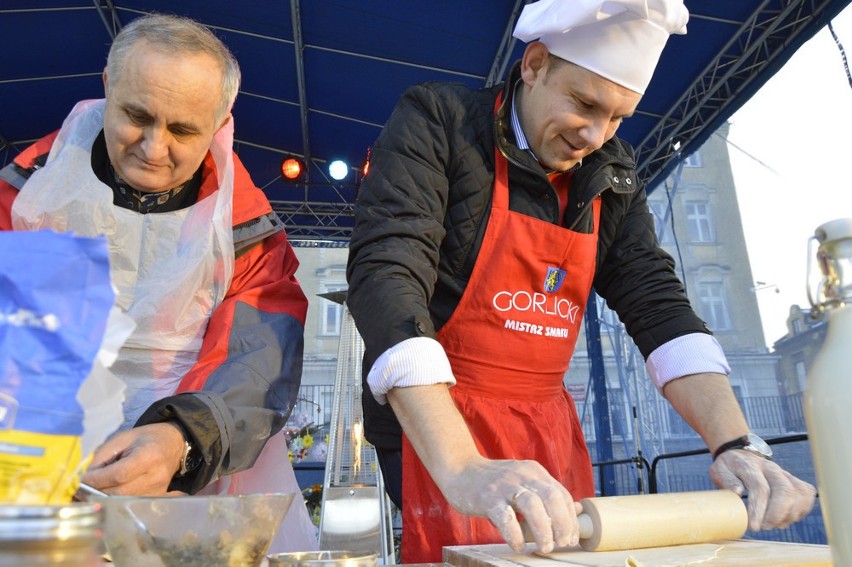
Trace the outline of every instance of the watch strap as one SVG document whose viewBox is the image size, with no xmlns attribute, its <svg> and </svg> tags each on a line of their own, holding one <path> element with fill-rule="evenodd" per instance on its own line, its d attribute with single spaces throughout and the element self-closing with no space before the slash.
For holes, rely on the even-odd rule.
<svg viewBox="0 0 852 567">
<path fill-rule="evenodd" d="M 722 444 L 714 451 L 713 456 L 714 461 L 722 454 L 730 450 L 737 449 L 744 449 L 758 454 L 767 459 L 771 459 L 771 452 L 768 454 L 754 446 L 750 438 L 751 434 L 747 434 Z"/>
<path fill-rule="evenodd" d="M 747 435 L 742 436 L 722 444 L 717 448 L 713 454 L 713 460 L 714 460 L 723 453 L 729 450 L 734 449 L 742 448 L 750 444 Z"/>
</svg>

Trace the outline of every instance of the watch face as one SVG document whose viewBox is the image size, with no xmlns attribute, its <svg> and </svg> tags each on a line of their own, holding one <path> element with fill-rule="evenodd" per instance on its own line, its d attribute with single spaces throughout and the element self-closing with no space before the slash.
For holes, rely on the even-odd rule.
<svg viewBox="0 0 852 567">
<path fill-rule="evenodd" d="M 187 472 L 194 472 L 201 465 L 203 461 L 203 457 L 199 451 L 192 450 L 188 456 L 186 468 Z"/>
<path fill-rule="evenodd" d="M 743 448 L 750 450 L 766 457 L 771 457 L 773 454 L 772 450 L 768 444 L 760 437 L 754 434 L 748 434 L 747 437 L 749 444 Z"/>
</svg>

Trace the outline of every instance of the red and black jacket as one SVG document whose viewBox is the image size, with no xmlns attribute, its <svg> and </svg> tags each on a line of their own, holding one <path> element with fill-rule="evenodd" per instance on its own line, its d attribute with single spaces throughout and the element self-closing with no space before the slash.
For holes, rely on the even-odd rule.
<svg viewBox="0 0 852 567">
<path fill-rule="evenodd" d="M 224 299 L 211 316 L 197 362 L 181 381 L 175 395 L 161 399 L 146 410 L 135 425 L 141 425 L 170 420 L 179 422 L 201 452 L 204 462 L 194 473 L 173 481 L 169 489 L 194 493 L 219 477 L 251 468 L 269 438 L 282 428 L 294 405 L 301 381 L 303 353 L 303 332 L 308 301 L 295 277 L 298 261 L 287 239 L 283 225 L 263 192 L 255 185 L 235 153 L 234 169 L 233 225 L 235 262 L 231 285 Z M 11 209 L 18 192 L 33 172 L 44 164 L 58 131 L 32 144 L 0 171 L 0 230 L 11 230 Z M 203 164 L 198 200 L 217 190 L 216 172 L 212 156 L 208 154 Z"/>
</svg>

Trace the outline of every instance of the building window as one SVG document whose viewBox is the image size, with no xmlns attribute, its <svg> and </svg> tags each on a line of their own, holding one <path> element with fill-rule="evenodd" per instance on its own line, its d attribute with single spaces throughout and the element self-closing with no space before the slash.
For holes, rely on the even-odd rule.
<svg viewBox="0 0 852 567">
<path fill-rule="evenodd" d="M 702 316 L 712 330 L 731 330 L 732 326 L 724 292 L 724 285 L 720 282 L 707 282 L 701 283 L 697 286 L 698 296 L 700 303 L 700 311 Z"/>
<path fill-rule="evenodd" d="M 673 216 L 667 202 L 655 202 L 650 205 L 654 218 L 658 239 L 662 244 L 667 244 L 675 242 L 672 226 L 672 222 Z"/>
<path fill-rule="evenodd" d="M 689 236 L 691 242 L 706 243 L 715 241 L 715 237 L 713 229 L 714 225 L 712 217 L 710 204 L 704 203 L 698 203 L 692 202 L 685 205 L 687 227 Z"/>
<path fill-rule="evenodd" d="M 328 424 L 331 422 L 331 418 L 333 411 L 333 391 L 331 392 L 323 392 L 322 395 L 323 420 L 323 424 Z M 326 429 L 326 433 L 328 433 L 328 429 Z"/>
<path fill-rule="evenodd" d="M 799 391 L 804 393 L 807 376 L 807 366 L 803 360 L 797 360 L 795 363 L 795 369 L 799 390 Z"/>
<path fill-rule="evenodd" d="M 320 313 L 321 318 L 320 325 L 320 334 L 324 336 L 339 336 L 341 331 L 342 311 L 343 313 L 342 305 L 329 299 L 323 298 Z M 321 287 L 324 293 L 343 291 L 347 289 L 346 283 L 323 283 Z"/>
<path fill-rule="evenodd" d="M 668 421 L 668 428 L 667 435 L 673 437 L 688 437 L 697 436 L 696 432 L 689 426 L 686 422 L 674 409 L 670 404 L 665 404 Z"/>
<path fill-rule="evenodd" d="M 702 162 L 700 157 L 700 153 L 701 152 L 697 151 L 683 159 L 684 167 L 695 168 L 702 167 Z"/>
</svg>

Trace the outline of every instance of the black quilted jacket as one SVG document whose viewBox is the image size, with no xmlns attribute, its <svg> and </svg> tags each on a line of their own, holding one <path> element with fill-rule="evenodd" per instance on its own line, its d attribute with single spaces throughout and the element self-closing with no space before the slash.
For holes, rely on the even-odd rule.
<svg viewBox="0 0 852 567">
<path fill-rule="evenodd" d="M 371 165 L 358 194 L 347 272 L 349 287 L 347 302 L 366 347 L 363 365 L 364 379 L 378 356 L 404 339 L 421 336 L 431 337 L 449 318 L 462 295 L 478 253 L 489 213 L 492 193 L 495 143 L 509 161 L 510 209 L 554 223 L 558 222 L 558 198 L 543 169 L 527 152 L 517 149 L 510 121 L 511 89 L 503 85 L 475 91 L 458 84 L 430 83 L 410 88 L 402 97 L 371 152 Z M 673 268 L 673 259 L 659 247 L 644 190 L 638 186 L 632 149 L 616 137 L 586 159 L 574 175 L 564 225 L 572 230 L 587 233 L 592 229 L 591 201 L 598 195 L 603 196 L 594 289 L 619 316 L 646 359 L 655 348 L 679 336 L 696 332 L 710 332 L 691 308 Z M 364 381 L 364 402 L 366 438 L 378 447 L 399 448 L 401 430 L 389 405 L 379 406 Z M 502 88 L 504 101 L 495 118 L 494 103 Z M 519 75 L 517 64 L 505 85 L 514 85 Z"/>
</svg>

